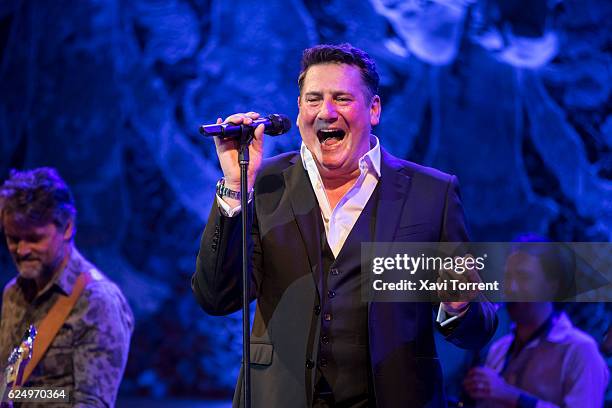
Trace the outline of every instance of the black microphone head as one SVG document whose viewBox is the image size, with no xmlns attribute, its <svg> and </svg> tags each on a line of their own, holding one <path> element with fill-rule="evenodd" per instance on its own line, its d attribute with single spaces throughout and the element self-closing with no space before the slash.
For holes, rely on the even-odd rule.
<svg viewBox="0 0 612 408">
<path fill-rule="evenodd" d="M 285 115 L 281 114 L 272 114 L 267 117 L 271 121 L 271 126 L 267 126 L 265 133 L 272 136 L 275 136 L 283 134 L 287 132 L 291 129 L 291 122 L 289 118 Z"/>
</svg>

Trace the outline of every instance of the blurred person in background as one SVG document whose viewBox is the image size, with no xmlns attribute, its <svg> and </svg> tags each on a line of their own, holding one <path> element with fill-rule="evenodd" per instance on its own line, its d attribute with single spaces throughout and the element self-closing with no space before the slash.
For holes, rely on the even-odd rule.
<svg viewBox="0 0 612 408">
<path fill-rule="evenodd" d="M 609 377 L 608 368 L 599 352 L 597 343 L 590 335 L 574 327 L 566 314 L 555 310 L 552 302 L 535 300 L 561 300 L 572 296 L 575 284 L 573 280 L 575 263 L 571 251 L 560 245 L 555 245 L 545 238 L 531 234 L 519 237 L 506 262 L 505 279 L 509 299 L 518 298 L 529 301 L 506 303 L 507 311 L 514 326 L 513 331 L 492 344 L 483 367 L 471 368 L 463 383 L 468 395 L 481 407 L 601 407 Z M 545 246 L 533 244 L 548 242 Z"/>
</svg>

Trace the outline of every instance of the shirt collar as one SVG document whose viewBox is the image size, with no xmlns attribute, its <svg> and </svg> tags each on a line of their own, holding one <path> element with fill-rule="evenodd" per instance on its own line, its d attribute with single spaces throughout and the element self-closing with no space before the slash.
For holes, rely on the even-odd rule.
<svg viewBox="0 0 612 408">
<path fill-rule="evenodd" d="M 555 343 L 563 343 L 572 330 L 573 326 L 571 322 L 566 313 L 562 312 L 557 316 L 553 320 L 553 324 L 546 338 L 547 341 Z"/>
<path fill-rule="evenodd" d="M 529 348 L 537 346 L 542 340 L 544 340 L 550 343 L 555 343 L 562 344 L 567 340 L 567 336 L 573 331 L 573 326 L 569 318 L 566 313 L 562 312 L 555 316 L 553 316 L 552 324 L 546 336 L 535 339 L 527 344 L 524 348 Z M 512 329 L 514 333 L 507 343 L 509 347 L 516 335 L 515 334 L 516 326 L 513 325 Z"/>
<path fill-rule="evenodd" d="M 88 269 L 86 264 L 87 262 L 76 248 L 72 247 L 71 254 L 68 263 L 64 269 L 59 275 L 55 283 L 66 295 L 70 295 L 78 277 L 82 271 Z"/>
<path fill-rule="evenodd" d="M 370 145 L 374 144 L 374 146 L 365 154 L 359 159 L 359 164 L 360 168 L 366 165 L 368 169 L 372 169 L 379 178 L 381 174 L 380 166 L 381 168 L 381 150 L 379 140 L 375 135 L 371 135 Z M 304 168 L 308 171 L 309 169 L 316 168 L 316 164 L 313 156 L 302 140 L 300 151 L 300 154 Z"/>
</svg>

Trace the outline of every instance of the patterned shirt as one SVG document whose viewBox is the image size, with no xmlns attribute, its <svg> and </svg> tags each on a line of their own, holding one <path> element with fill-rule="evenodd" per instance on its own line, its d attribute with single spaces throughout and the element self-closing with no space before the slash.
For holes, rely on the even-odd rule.
<svg viewBox="0 0 612 408">
<path fill-rule="evenodd" d="M 118 287 L 86 260 L 73 247 L 68 264 L 47 290 L 35 296 L 34 282 L 18 277 L 11 280 L 4 289 L 0 325 L 0 365 L 4 367 L 11 351 L 20 341 L 29 324 L 37 326 L 46 315 L 59 296 L 70 294 L 78 276 L 84 271 L 89 273 L 92 277 L 61 328 L 24 386 L 29 387 L 65 387 L 70 394 L 71 404 L 33 403 L 14 404 L 18 407 L 109 407 L 113 407 L 127 359 L 131 334 L 133 330 L 134 320 L 130 307 Z"/>
</svg>

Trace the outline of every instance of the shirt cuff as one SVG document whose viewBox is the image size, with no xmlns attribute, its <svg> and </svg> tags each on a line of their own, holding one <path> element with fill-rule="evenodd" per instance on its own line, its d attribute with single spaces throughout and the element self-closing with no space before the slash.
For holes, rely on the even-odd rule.
<svg viewBox="0 0 612 408">
<path fill-rule="evenodd" d="M 446 311 L 443 306 L 443 303 L 440 303 L 438 313 L 436 318 L 436 322 L 440 324 L 441 327 L 444 327 L 456 320 L 462 317 L 467 311 L 470 306 L 466 306 L 460 313 L 455 315 L 451 313 Z"/>
<path fill-rule="evenodd" d="M 239 214 L 241 210 L 241 205 L 239 204 L 236 206 L 232 208 L 222 197 L 217 194 L 216 195 L 216 200 L 220 210 L 223 215 L 227 217 L 233 217 Z M 248 202 L 250 203 L 253 199 L 249 199 Z"/>
</svg>

